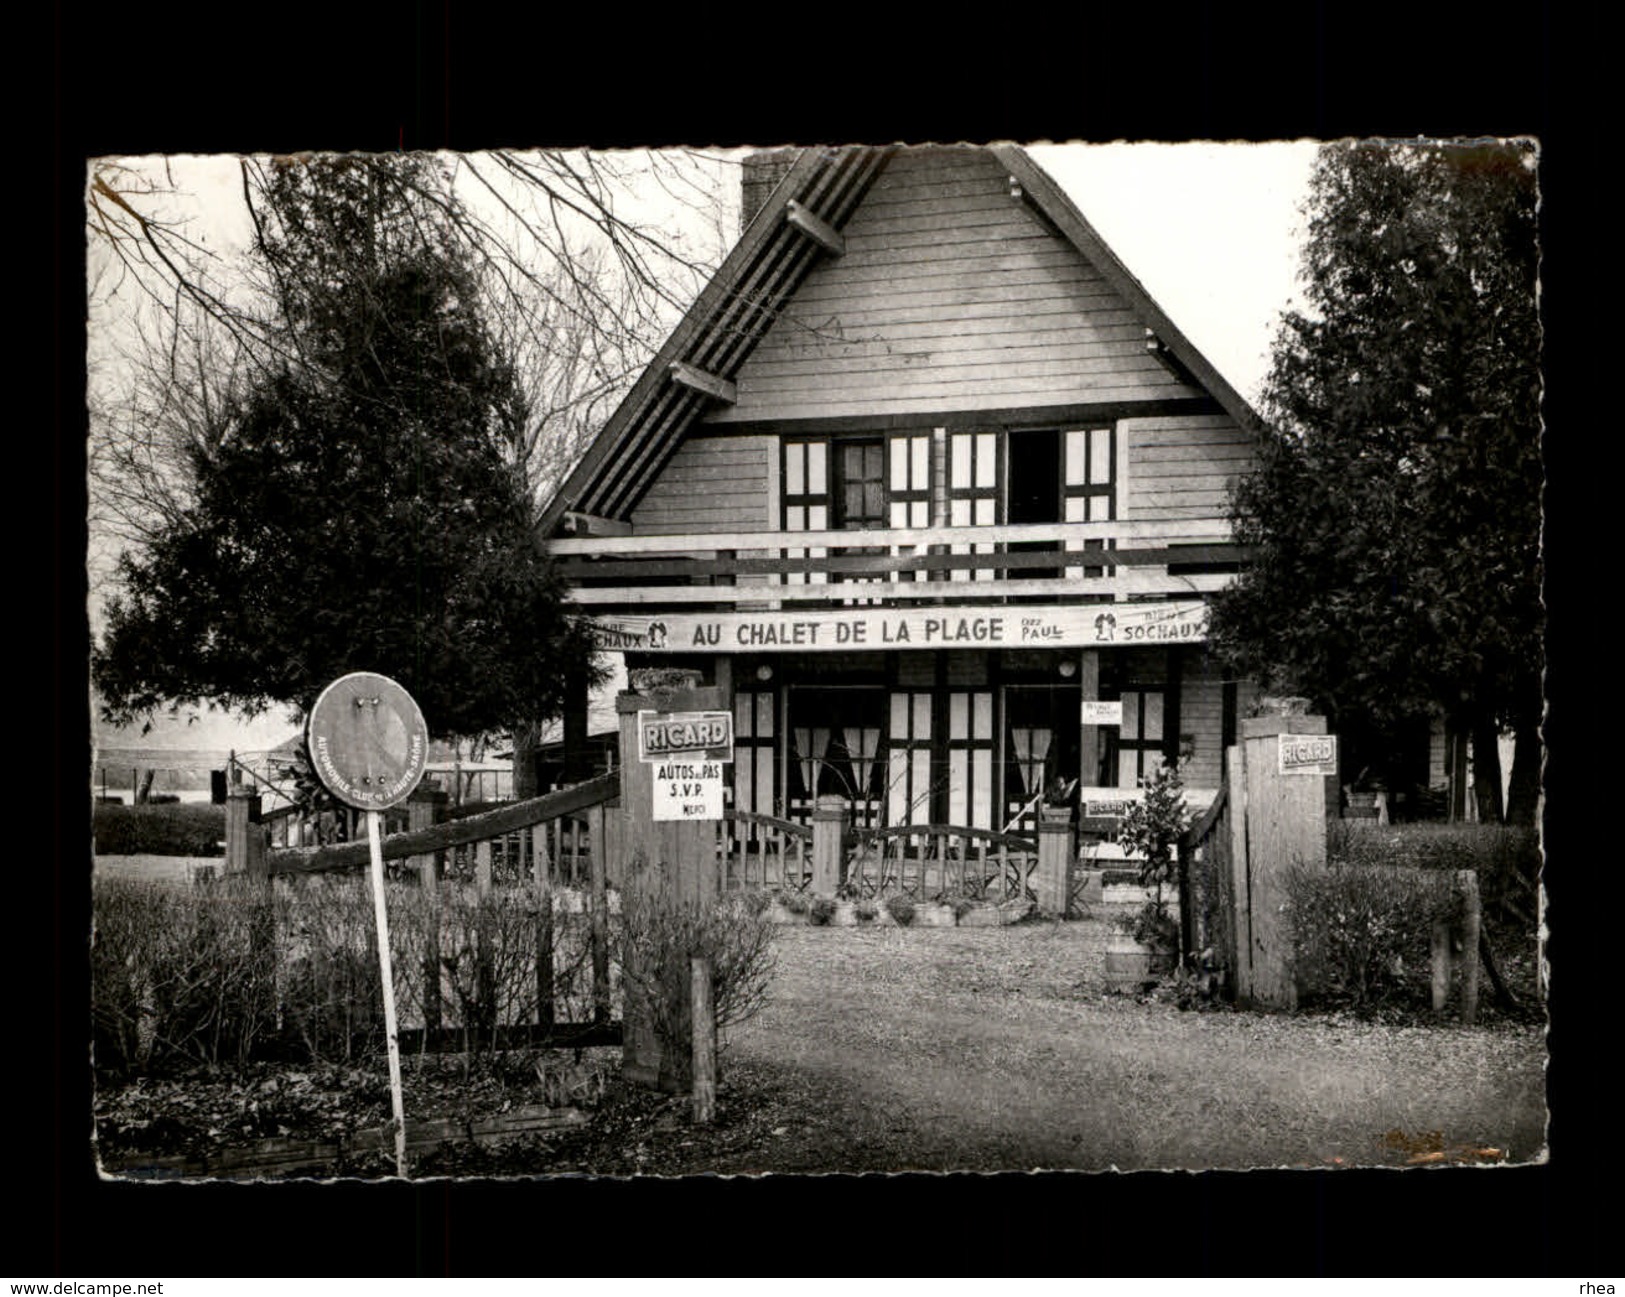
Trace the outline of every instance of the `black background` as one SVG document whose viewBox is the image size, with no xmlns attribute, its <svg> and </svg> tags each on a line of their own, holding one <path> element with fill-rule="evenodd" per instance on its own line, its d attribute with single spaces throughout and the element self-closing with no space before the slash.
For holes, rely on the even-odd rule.
<svg viewBox="0 0 1625 1297">
<path fill-rule="evenodd" d="M 11 952 L 17 1021 L 7 1070 L 21 1088 L 9 1105 L 12 1213 L 5 1267 L 13 1278 L 238 1275 L 841 1273 L 1227 1274 L 1608 1275 L 1615 1212 L 1612 1041 L 1620 979 L 1612 962 L 1619 865 L 1609 786 L 1618 782 L 1618 724 L 1584 691 L 1609 685 L 1619 637 L 1606 613 L 1612 549 L 1593 543 L 1589 492 L 1619 422 L 1601 410 L 1576 418 L 1585 380 L 1610 368 L 1576 342 L 1607 243 L 1581 237 L 1575 215 L 1601 204 L 1617 151 L 1591 117 L 1589 91 L 1609 77 L 1574 58 L 1589 34 L 1556 26 L 1543 7 L 1491 23 L 1488 9 L 1420 24 L 1413 10 L 1303 4 L 1288 23 L 1222 5 L 1144 7 L 1142 16 L 1015 12 L 899 21 L 825 6 L 546 10 L 527 28 L 505 7 L 490 13 L 443 3 L 355 9 L 336 32 L 332 5 L 311 11 L 55 10 L 49 41 L 19 42 L 15 64 L 52 72 L 52 256 L 14 243 L 14 258 L 54 269 L 54 567 L 45 596 L 57 615 L 44 666 L 55 682 L 55 783 L 52 800 L 51 869 L 18 851 L 11 925 L 28 943 Z M 83 441 L 83 187 L 87 157 L 119 153 L 980 140 L 1271 139 L 1532 133 L 1542 140 L 1547 347 L 1549 640 L 1547 838 L 1553 983 L 1550 1164 L 1499 1170 L 844 1178 L 378 1186 L 192 1186 L 99 1184 L 90 1161 L 88 1072 L 83 1041 L 88 894 Z M 13 140 L 38 139 L 44 126 L 31 104 L 17 111 Z M 1576 571 L 1598 577 L 1570 602 Z M 22 425 L 16 441 L 37 446 L 38 429 Z"/>
</svg>

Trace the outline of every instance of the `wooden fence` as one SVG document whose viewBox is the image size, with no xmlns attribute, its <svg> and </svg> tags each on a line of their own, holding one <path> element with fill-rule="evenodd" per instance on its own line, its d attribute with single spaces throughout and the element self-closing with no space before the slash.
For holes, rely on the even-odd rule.
<svg viewBox="0 0 1625 1297">
<path fill-rule="evenodd" d="M 859 830 L 845 857 L 843 883 L 859 896 L 876 896 L 893 891 L 923 900 L 943 894 L 1000 901 L 1030 896 L 1029 880 L 1038 860 L 1037 840 L 1032 837 L 969 827 L 942 825 L 904 826 Z"/>
<path fill-rule="evenodd" d="M 768 815 L 729 809 L 720 823 L 718 838 L 722 882 L 725 889 L 757 887 L 773 890 L 803 891 L 809 886 L 812 877 L 810 859 L 814 831 L 806 825 Z"/>
<path fill-rule="evenodd" d="M 444 795 L 418 797 L 403 808 L 411 829 L 385 835 L 381 844 L 387 870 L 395 877 L 416 880 L 430 919 L 422 925 L 421 969 L 412 970 L 424 986 L 422 1040 L 425 1048 L 463 1048 L 472 1043 L 510 1043 L 567 1035 L 577 1044 L 589 1030 L 613 1044 L 608 887 L 611 818 L 606 811 L 620 793 L 618 774 L 611 774 L 564 790 L 458 819 L 433 823 L 443 808 Z M 476 906 L 472 956 L 475 970 L 472 992 L 459 991 L 465 1017 L 461 1029 L 444 1028 L 442 990 L 460 955 L 443 947 L 443 892 L 448 886 L 471 890 L 477 898 L 498 897 L 516 907 L 533 931 L 534 1023 L 499 1022 L 495 1010 L 498 976 L 494 968 L 500 906 Z M 362 829 L 359 839 L 326 846 L 268 848 L 276 824 L 250 824 L 249 797 L 228 800 L 228 868 L 270 880 L 366 869 L 371 849 Z M 584 914 L 591 985 L 591 1022 L 556 1020 L 555 926 L 560 908 Z M 233 845 L 248 844 L 236 860 Z"/>
<path fill-rule="evenodd" d="M 1217 970 L 1235 969 L 1235 904 L 1232 859 L 1231 802 L 1227 787 L 1222 786 L 1208 809 L 1191 824 L 1178 843 L 1178 876 L 1182 953 L 1201 957 L 1204 952 L 1211 952 L 1198 968 L 1207 967 L 1210 975 L 1217 975 Z"/>
</svg>

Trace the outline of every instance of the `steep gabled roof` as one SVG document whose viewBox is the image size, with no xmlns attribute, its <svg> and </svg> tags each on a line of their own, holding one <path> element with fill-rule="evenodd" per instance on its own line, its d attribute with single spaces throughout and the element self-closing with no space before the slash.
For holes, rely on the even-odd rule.
<svg viewBox="0 0 1625 1297">
<path fill-rule="evenodd" d="M 569 511 L 609 518 L 624 518 L 666 462 L 690 426 L 710 409 L 716 390 L 725 390 L 824 251 L 819 238 L 837 237 L 895 150 L 866 147 L 805 150 L 746 229 L 738 243 L 559 490 L 543 517 L 544 534 L 551 534 Z M 1258 416 L 1177 328 L 1052 179 L 1020 146 L 996 145 L 989 149 L 1037 213 L 1098 270 L 1148 328 L 1147 344 L 1184 371 L 1243 427 L 1257 428 Z"/>
</svg>

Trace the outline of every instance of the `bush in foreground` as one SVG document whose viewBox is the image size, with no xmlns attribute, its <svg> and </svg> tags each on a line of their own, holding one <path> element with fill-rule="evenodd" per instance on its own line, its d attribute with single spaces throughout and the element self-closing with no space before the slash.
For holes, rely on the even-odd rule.
<svg viewBox="0 0 1625 1297">
<path fill-rule="evenodd" d="M 349 1063 L 385 1048 L 373 901 L 365 874 L 280 878 L 271 888 L 238 875 L 188 886 L 119 878 L 96 879 L 91 957 L 94 1060 L 98 1072 L 126 1076 L 200 1065 L 231 1068 L 274 1058 Z M 388 885 L 392 963 L 402 1029 L 425 1024 L 435 996 L 441 1026 L 464 1031 L 470 1049 L 489 1050 L 496 1029 L 537 1021 L 541 1001 L 540 966 L 549 969 L 553 1009 L 559 1021 L 584 1022 L 592 1012 L 587 915 L 543 912 L 534 888 L 498 888 L 484 896 L 474 887 L 445 882 L 431 895 L 413 884 Z"/>
<path fill-rule="evenodd" d="M 1532 934 L 1535 923 L 1535 890 L 1542 861 L 1538 838 L 1533 830 L 1490 824 L 1416 824 L 1384 827 L 1357 821 L 1334 821 L 1329 825 L 1328 858 L 1332 864 L 1377 867 L 1401 866 L 1431 870 L 1475 870 L 1486 920 L 1519 925 Z"/>
<path fill-rule="evenodd" d="M 654 1031 L 668 1049 L 678 1053 L 689 1049 L 691 1030 L 687 995 L 692 957 L 711 959 L 713 1004 L 718 1031 L 749 1020 L 763 1008 L 776 965 L 775 924 L 751 899 L 729 894 L 709 903 L 677 901 L 655 885 L 629 887 L 623 896 L 619 928 L 619 962 L 627 989 L 647 1006 Z"/>
<path fill-rule="evenodd" d="M 1426 995 L 1430 984 L 1430 946 L 1433 923 L 1454 918 L 1458 902 L 1451 872 L 1334 863 L 1324 870 L 1294 866 L 1286 875 L 1287 919 L 1291 936 L 1293 970 L 1306 1003 L 1346 1004 L 1361 1013 L 1384 1005 L 1411 1001 Z"/>
</svg>

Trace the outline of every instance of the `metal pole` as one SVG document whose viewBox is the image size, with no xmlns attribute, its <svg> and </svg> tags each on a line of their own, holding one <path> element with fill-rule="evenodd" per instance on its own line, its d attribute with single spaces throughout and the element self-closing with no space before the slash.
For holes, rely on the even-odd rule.
<svg viewBox="0 0 1625 1297">
<path fill-rule="evenodd" d="M 404 1179 L 407 1175 L 406 1145 L 403 1096 L 398 1035 L 385 897 L 382 845 L 382 815 L 378 810 L 365 811 L 370 845 L 371 873 L 383 997 L 390 1078 L 397 1172 Z"/>
</svg>

